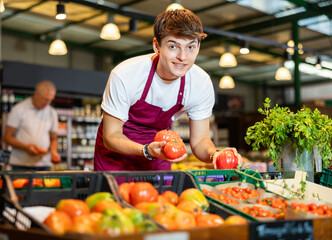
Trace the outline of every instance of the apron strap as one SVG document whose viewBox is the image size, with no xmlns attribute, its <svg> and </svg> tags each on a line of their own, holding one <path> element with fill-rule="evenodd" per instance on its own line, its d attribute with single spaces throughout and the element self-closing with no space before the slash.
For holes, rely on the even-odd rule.
<svg viewBox="0 0 332 240">
<path fill-rule="evenodd" d="M 148 78 L 143 93 L 141 97 L 141 100 L 145 100 L 147 95 L 153 79 L 154 75 L 156 71 L 156 67 L 159 59 L 159 55 L 155 56 L 157 57 L 154 57 Z"/>
<path fill-rule="evenodd" d="M 181 104 L 182 102 L 183 97 L 184 93 L 185 81 L 185 74 L 182 78 L 181 76 L 181 80 L 179 92 L 177 102 L 177 104 Z"/>
</svg>

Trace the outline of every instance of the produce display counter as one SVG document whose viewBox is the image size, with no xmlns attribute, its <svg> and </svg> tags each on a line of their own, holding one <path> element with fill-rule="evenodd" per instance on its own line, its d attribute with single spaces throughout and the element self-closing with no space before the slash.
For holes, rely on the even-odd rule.
<svg viewBox="0 0 332 240">
<path fill-rule="evenodd" d="M 212 240 L 216 239 L 235 240 L 240 240 L 259 239 L 257 238 L 250 238 L 250 226 L 240 225 L 242 226 L 223 226 L 219 227 L 195 229 L 184 231 L 174 231 L 162 233 L 153 233 L 143 234 L 125 235 L 117 237 L 112 237 L 111 239 L 118 240 L 162 240 L 167 239 L 184 240 L 188 239 L 193 240 L 205 239 Z M 47 233 L 40 229 L 31 229 L 26 231 L 22 231 L 7 225 L 0 225 L 0 239 L 9 240 L 23 240 L 21 239 L 30 240 L 42 239 L 53 240 L 99 240 L 110 239 L 109 237 L 104 237 L 93 235 L 83 235 L 69 234 L 62 236 Z M 323 240 L 332 239 L 332 218 L 313 219 L 313 238 L 308 239 Z M 268 238 L 261 238 L 264 239 L 279 239 L 277 238 L 270 237 Z M 299 239 L 297 238 L 284 238 L 287 239 Z"/>
<path fill-rule="evenodd" d="M 241 215 L 248 220 L 247 225 L 223 225 L 215 227 L 195 228 L 187 230 L 170 231 L 165 229 L 155 232 L 130 234 L 110 237 L 92 234 L 80 234 L 68 232 L 62 236 L 54 233 L 47 227 L 23 211 L 23 207 L 36 206 L 47 206 L 54 207 L 59 200 L 69 198 L 80 199 L 84 200 L 89 195 L 98 192 L 111 192 L 117 202 L 124 203 L 118 188 L 121 182 L 150 182 L 161 193 L 167 190 L 171 190 L 178 194 L 189 188 L 200 188 L 206 184 L 212 188 L 221 185 L 230 186 L 235 182 L 243 184 L 251 183 L 257 187 L 264 181 L 257 178 L 248 178 L 248 174 L 257 174 L 246 170 L 246 175 L 240 175 L 236 171 L 222 170 L 209 170 L 205 171 L 179 172 L 175 171 L 145 172 L 107 172 L 103 173 L 78 171 L 74 172 L 5 173 L 2 174 L 0 180 L 5 180 L 2 188 L 1 203 L 0 240 L 14 240 L 18 239 L 33 240 L 37 239 L 58 240 L 70 239 L 75 240 L 95 239 L 100 240 L 106 239 L 133 240 L 164 240 L 233 239 L 242 240 L 263 239 L 267 240 L 282 239 L 332 239 L 332 217 L 318 217 L 296 218 L 292 220 L 278 220 L 274 221 L 262 220 L 256 217 L 248 216 L 235 207 L 231 207 L 207 195 L 210 205 L 206 212 L 215 213 L 225 219 L 232 215 Z M 331 189 L 318 185 L 323 188 L 321 196 L 327 203 L 331 196 Z M 12 181 L 17 179 L 26 180 L 20 188 L 16 188 Z M 315 188 L 317 192 L 318 186 L 311 186 L 308 182 L 307 196 L 312 195 L 310 189 Z M 19 223 L 21 228 L 14 227 Z M 58 178 L 59 182 L 53 181 Z"/>
</svg>

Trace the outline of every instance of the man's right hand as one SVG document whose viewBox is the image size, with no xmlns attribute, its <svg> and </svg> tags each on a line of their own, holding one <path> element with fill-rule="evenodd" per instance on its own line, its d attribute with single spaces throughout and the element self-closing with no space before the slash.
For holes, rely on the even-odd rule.
<svg viewBox="0 0 332 240">
<path fill-rule="evenodd" d="M 154 142 L 150 143 L 148 149 L 150 154 L 154 157 L 161 159 L 163 159 L 170 162 L 179 162 L 183 160 L 187 157 L 187 153 L 186 153 L 182 156 L 179 158 L 175 159 L 171 159 L 167 158 L 162 149 L 166 144 L 166 141 L 163 141 L 159 142 Z"/>
</svg>

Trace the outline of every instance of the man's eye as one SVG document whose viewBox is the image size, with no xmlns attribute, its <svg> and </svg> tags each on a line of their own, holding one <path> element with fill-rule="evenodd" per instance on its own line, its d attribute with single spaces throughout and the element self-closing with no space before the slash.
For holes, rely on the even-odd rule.
<svg viewBox="0 0 332 240">
<path fill-rule="evenodd" d="M 189 51 L 190 50 L 194 50 L 195 48 L 195 46 L 191 45 L 193 46 L 188 46 Z"/>
<path fill-rule="evenodd" d="M 173 50 L 178 48 L 174 45 L 170 45 L 169 48 Z"/>
</svg>

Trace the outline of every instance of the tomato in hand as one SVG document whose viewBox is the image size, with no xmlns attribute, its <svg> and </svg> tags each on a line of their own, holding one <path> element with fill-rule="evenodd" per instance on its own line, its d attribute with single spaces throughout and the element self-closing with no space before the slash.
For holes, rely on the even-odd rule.
<svg viewBox="0 0 332 240">
<path fill-rule="evenodd" d="M 186 153 L 186 149 L 185 145 L 182 141 L 181 139 L 172 139 L 168 142 L 167 142 L 163 148 L 164 153 L 168 159 L 176 159 L 181 157 Z"/>
<path fill-rule="evenodd" d="M 216 168 L 219 169 L 233 169 L 237 168 L 238 164 L 238 158 L 234 155 L 233 151 L 223 151 L 217 156 L 216 163 Z"/>
<path fill-rule="evenodd" d="M 171 140 L 172 139 L 181 139 L 180 135 L 177 132 L 169 130 L 162 130 L 158 132 L 157 132 L 155 136 L 154 141 L 158 142 L 165 141 L 167 142 Z"/>
<path fill-rule="evenodd" d="M 131 187 L 130 194 L 130 203 L 134 206 L 139 203 L 144 202 L 157 202 L 159 193 L 153 186 L 151 183 L 147 182 L 137 182 Z"/>
</svg>

